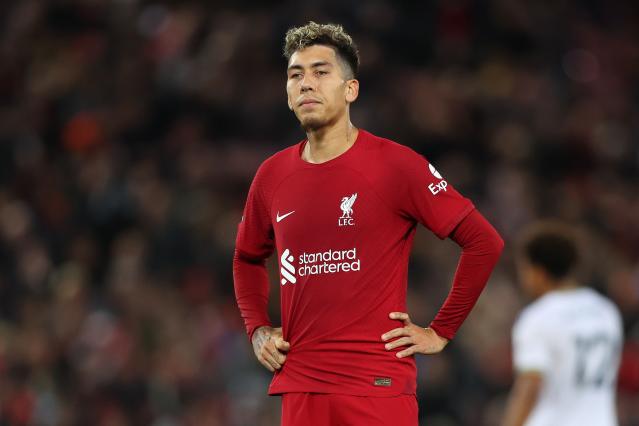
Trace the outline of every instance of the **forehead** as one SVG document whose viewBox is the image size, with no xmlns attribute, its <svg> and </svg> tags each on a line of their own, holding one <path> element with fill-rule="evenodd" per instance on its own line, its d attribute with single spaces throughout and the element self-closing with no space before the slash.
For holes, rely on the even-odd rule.
<svg viewBox="0 0 639 426">
<path fill-rule="evenodd" d="M 295 65 L 304 66 L 309 66 L 316 62 L 327 62 L 335 64 L 337 63 L 337 56 L 335 50 L 331 47 L 324 45 L 313 45 L 297 51 L 290 58 L 288 66 L 290 67 Z"/>
</svg>

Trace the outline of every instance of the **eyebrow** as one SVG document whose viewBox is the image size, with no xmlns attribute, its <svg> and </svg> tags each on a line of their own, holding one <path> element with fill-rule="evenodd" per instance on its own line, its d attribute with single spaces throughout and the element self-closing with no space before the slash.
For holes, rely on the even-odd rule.
<svg viewBox="0 0 639 426">
<path fill-rule="evenodd" d="M 315 68 L 323 66 L 333 66 L 333 64 L 327 61 L 316 61 L 311 64 L 311 68 Z M 297 64 L 296 65 L 292 65 L 287 68 L 287 70 L 297 69 L 301 70 L 305 68 L 301 65 Z"/>
</svg>

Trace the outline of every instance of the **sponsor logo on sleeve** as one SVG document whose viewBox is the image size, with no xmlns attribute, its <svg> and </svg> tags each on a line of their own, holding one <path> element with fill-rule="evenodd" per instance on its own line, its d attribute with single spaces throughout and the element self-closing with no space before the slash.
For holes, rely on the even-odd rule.
<svg viewBox="0 0 639 426">
<path fill-rule="evenodd" d="M 429 164 L 429 169 L 432 175 L 441 181 L 438 183 L 429 183 L 428 187 L 432 194 L 435 195 L 442 191 L 446 192 L 448 186 L 447 182 L 435 168 L 432 164 Z"/>
</svg>

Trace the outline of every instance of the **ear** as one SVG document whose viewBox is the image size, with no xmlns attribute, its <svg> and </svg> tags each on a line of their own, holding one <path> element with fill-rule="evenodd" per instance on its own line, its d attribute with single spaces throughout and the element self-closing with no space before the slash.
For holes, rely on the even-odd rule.
<svg viewBox="0 0 639 426">
<path fill-rule="evenodd" d="M 348 103 L 352 103 L 353 102 L 357 99 L 359 92 L 359 81 L 355 79 L 351 79 L 346 81 L 346 84 L 345 99 Z"/>
<path fill-rule="evenodd" d="M 529 273 L 535 283 L 542 283 L 546 281 L 547 277 L 547 275 L 544 269 L 538 266 L 534 265 L 529 265 Z"/>
</svg>

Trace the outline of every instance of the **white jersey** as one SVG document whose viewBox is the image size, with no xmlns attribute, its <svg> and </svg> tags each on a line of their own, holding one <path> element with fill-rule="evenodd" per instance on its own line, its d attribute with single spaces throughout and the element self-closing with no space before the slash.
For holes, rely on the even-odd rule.
<svg viewBox="0 0 639 426">
<path fill-rule="evenodd" d="M 616 426 L 615 390 L 623 336 L 621 316 L 615 304 L 588 287 L 549 292 L 523 310 L 513 329 L 514 368 L 518 371 L 537 371 L 543 374 L 543 383 L 537 403 L 527 420 L 525 426 Z"/>
</svg>

